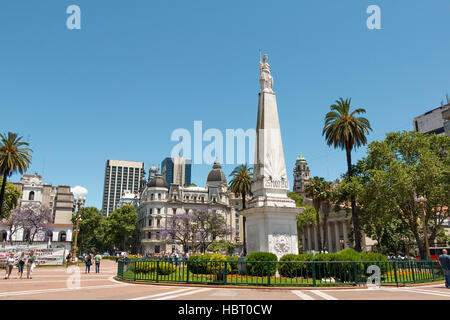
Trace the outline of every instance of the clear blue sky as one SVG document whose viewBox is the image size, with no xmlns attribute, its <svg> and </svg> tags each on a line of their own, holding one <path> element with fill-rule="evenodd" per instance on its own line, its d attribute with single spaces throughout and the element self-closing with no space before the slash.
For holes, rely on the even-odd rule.
<svg viewBox="0 0 450 320">
<path fill-rule="evenodd" d="M 193 131 L 193 120 L 202 120 L 204 129 L 254 128 L 256 123 L 258 84 L 258 48 L 269 54 L 278 106 L 288 175 L 292 183 L 292 172 L 296 157 L 301 152 L 309 162 L 311 173 L 331 180 L 339 177 L 346 169 L 345 152 L 327 147 L 322 136 L 323 119 L 331 104 L 339 97 L 351 97 L 355 106 L 365 108 L 373 129 L 368 141 L 383 138 L 388 131 L 411 130 L 413 117 L 438 106 L 450 89 L 450 0 L 420 1 L 387 0 L 251 1 L 175 0 L 171 1 L 79 0 L 54 0 L 38 1 L 2 0 L 0 6 L 0 132 L 14 131 L 28 138 L 34 151 L 32 166 L 28 172 L 42 174 L 46 183 L 85 186 L 89 191 L 87 205 L 101 206 L 105 159 L 145 161 L 146 170 L 168 156 L 175 143 L 170 141 L 171 132 L 179 127 Z M 81 6 L 82 30 L 68 30 L 66 9 L 71 3 Z M 381 7 L 381 30 L 368 30 L 366 8 L 373 3 Z M 210 166 L 193 166 L 193 183 L 204 185 Z M 352 155 L 354 160 L 361 158 L 365 152 L 364 147 Z M 224 173 L 230 174 L 232 166 L 227 166 Z M 13 182 L 21 177 L 13 176 Z"/>
</svg>

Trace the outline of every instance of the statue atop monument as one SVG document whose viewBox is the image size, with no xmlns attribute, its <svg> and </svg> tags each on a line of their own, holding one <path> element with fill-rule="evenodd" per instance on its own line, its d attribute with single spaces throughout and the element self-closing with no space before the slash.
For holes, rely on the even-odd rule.
<svg viewBox="0 0 450 320">
<path fill-rule="evenodd" d="M 270 65 L 268 63 L 268 55 L 264 53 L 263 62 L 259 61 L 260 77 L 260 84 L 262 92 L 274 93 L 273 92 L 273 78 L 271 75 L 270 69 Z"/>
</svg>

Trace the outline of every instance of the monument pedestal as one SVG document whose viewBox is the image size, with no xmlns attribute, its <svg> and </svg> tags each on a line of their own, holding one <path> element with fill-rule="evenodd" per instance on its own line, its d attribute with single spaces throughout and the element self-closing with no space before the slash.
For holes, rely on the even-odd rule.
<svg viewBox="0 0 450 320">
<path fill-rule="evenodd" d="M 302 210 L 302 208 L 276 207 L 263 206 L 261 207 L 255 207 L 244 210 L 242 213 L 246 218 L 247 252 L 249 253 L 258 251 L 271 252 L 277 255 L 278 259 L 287 254 L 298 254 L 298 242 L 296 217 Z"/>
</svg>

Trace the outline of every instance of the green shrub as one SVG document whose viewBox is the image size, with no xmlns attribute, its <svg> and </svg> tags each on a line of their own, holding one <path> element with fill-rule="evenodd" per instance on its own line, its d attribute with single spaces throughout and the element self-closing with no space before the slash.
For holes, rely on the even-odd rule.
<svg viewBox="0 0 450 320">
<path fill-rule="evenodd" d="M 168 262 L 146 261 L 135 261 L 137 262 L 130 264 L 134 266 L 134 272 L 137 273 L 151 273 L 156 272 L 158 267 L 158 274 L 161 275 L 168 275 L 172 273 L 176 270 L 176 268 L 172 263 Z M 130 268 L 127 269 L 130 270 Z"/>
<path fill-rule="evenodd" d="M 247 262 L 246 265 L 247 270 L 247 274 L 253 276 L 268 276 L 269 266 L 270 264 L 270 275 L 273 276 L 275 275 L 277 269 L 276 264 L 265 263 L 255 262 Z M 267 262 L 274 261 L 278 261 L 277 257 L 275 254 L 267 252 L 254 252 L 247 255 L 245 261 L 262 261 Z"/>
<path fill-rule="evenodd" d="M 205 254 L 201 255 L 191 255 L 188 260 L 189 262 L 187 263 L 189 271 L 195 274 L 207 274 L 208 272 L 208 263 L 211 257 L 211 254 Z"/>
<path fill-rule="evenodd" d="M 229 266 L 230 264 L 231 269 L 230 273 L 233 274 L 238 274 L 239 271 L 238 266 L 238 258 L 236 257 L 230 256 L 226 256 L 226 261 L 227 259 Z"/>
<path fill-rule="evenodd" d="M 176 268 L 172 263 L 168 262 L 160 262 L 158 266 L 158 274 L 161 275 L 169 275 L 175 271 L 176 269 Z M 151 270 L 156 272 L 156 262 L 155 265 L 154 270 Z"/>
</svg>

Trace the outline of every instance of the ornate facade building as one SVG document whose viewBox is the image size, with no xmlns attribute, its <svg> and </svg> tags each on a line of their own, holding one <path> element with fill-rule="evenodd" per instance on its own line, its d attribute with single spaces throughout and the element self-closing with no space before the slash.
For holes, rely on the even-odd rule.
<svg viewBox="0 0 450 320">
<path fill-rule="evenodd" d="M 176 184 L 168 184 L 156 168 L 152 168 L 150 171 L 149 179 L 144 189 L 134 203 L 138 213 L 138 220 L 137 224 L 139 245 L 138 248 L 139 253 L 144 255 L 153 253 L 172 252 L 183 252 L 182 246 L 176 241 L 163 236 L 163 232 L 166 228 L 168 219 L 175 214 L 188 213 L 206 208 L 210 210 L 214 210 L 223 216 L 228 226 L 232 230 L 231 234 L 224 239 L 233 243 L 236 247 L 240 247 L 242 237 L 237 236 L 239 233 L 239 219 L 241 219 L 236 209 L 238 205 L 234 195 L 228 190 L 226 178 L 222 170 L 220 163 L 216 161 L 208 175 L 206 183 L 206 187 L 190 186 L 183 186 Z"/>
<path fill-rule="evenodd" d="M 56 186 L 44 184 L 40 175 L 35 174 L 33 175 L 24 175 L 19 183 L 11 183 L 21 191 L 22 195 L 17 206 L 23 206 L 29 204 L 40 204 L 51 209 L 53 217 L 53 222 L 48 234 L 39 234 L 33 243 L 47 243 L 50 239 L 51 247 L 59 246 L 63 246 L 67 249 L 71 248 L 73 225 L 72 221 L 73 207 L 73 194 L 69 186 Z M 17 244 L 26 244 L 29 236 L 25 230 L 19 229 L 11 235 L 7 220 L 0 223 L 0 241 L 12 241 Z"/>
</svg>

